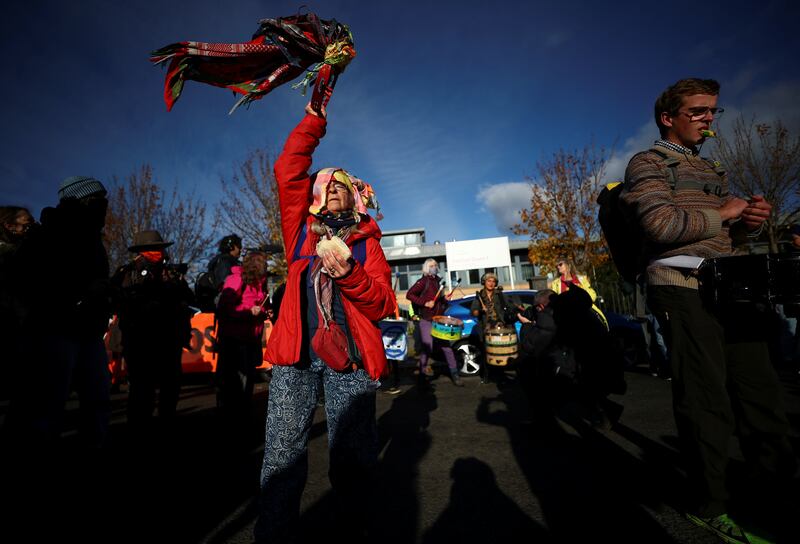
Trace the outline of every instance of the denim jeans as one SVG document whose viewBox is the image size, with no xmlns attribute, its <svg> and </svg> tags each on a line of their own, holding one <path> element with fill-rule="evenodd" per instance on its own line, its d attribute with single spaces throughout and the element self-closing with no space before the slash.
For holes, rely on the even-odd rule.
<svg viewBox="0 0 800 544">
<path fill-rule="evenodd" d="M 375 416 L 375 392 L 381 383 L 371 379 L 364 370 L 343 373 L 333 371 L 317 358 L 306 366 L 274 366 L 269 391 L 265 449 L 261 475 L 261 497 L 259 517 L 255 527 L 256 542 L 275 542 L 290 541 L 297 531 L 301 498 L 307 478 L 308 462 L 307 445 L 315 411 L 320 394 L 323 389 L 327 422 L 330 463 L 329 476 L 336 498 L 334 503 L 361 511 L 369 502 L 370 480 L 377 461 L 378 447 L 377 426 Z"/>
</svg>

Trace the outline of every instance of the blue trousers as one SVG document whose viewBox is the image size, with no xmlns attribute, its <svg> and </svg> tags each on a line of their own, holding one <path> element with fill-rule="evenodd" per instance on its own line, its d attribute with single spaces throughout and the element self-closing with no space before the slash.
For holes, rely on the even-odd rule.
<svg viewBox="0 0 800 544">
<path fill-rule="evenodd" d="M 317 358 L 306 367 L 294 366 L 273 366 L 269 392 L 265 449 L 261 475 L 261 496 L 259 518 L 255 527 L 256 542 L 280 542 L 292 540 L 297 532 L 301 497 L 306 483 L 308 467 L 307 444 L 316 406 L 323 388 L 328 431 L 329 457 L 329 477 L 337 500 L 332 502 L 361 510 L 369 501 L 370 484 L 378 453 L 375 394 L 380 382 L 371 379 L 364 370 L 342 373 L 333 371 Z"/>
</svg>

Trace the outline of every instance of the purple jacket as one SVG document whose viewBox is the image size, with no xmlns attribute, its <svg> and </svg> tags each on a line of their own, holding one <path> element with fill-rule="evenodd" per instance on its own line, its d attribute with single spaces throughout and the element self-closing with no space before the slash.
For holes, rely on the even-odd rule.
<svg viewBox="0 0 800 544">
<path fill-rule="evenodd" d="M 422 319 L 430 321 L 434 316 L 442 314 L 447 307 L 447 303 L 444 294 L 444 288 L 440 292 L 441 280 L 438 276 L 424 275 L 406 292 L 406 298 L 415 305 L 414 309 Z M 438 291 L 439 293 L 436 303 L 433 308 L 428 308 L 423 305 L 435 298 Z"/>
</svg>

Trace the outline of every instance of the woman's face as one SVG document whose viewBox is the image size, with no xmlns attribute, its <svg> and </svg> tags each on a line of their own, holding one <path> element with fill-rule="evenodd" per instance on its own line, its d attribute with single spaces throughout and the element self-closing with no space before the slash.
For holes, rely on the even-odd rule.
<svg viewBox="0 0 800 544">
<path fill-rule="evenodd" d="M 570 268 L 569 264 L 564 261 L 561 261 L 556 264 L 558 273 L 562 276 L 566 276 L 570 274 Z"/>
<path fill-rule="evenodd" d="M 497 284 L 497 280 L 493 277 L 490 277 L 485 280 L 485 287 L 489 290 L 494 290 Z"/>
<path fill-rule="evenodd" d="M 23 236 L 34 223 L 35 222 L 32 216 L 27 211 L 20 211 L 16 217 L 14 223 L 9 223 L 3 224 L 4 228 L 16 236 Z"/>
<path fill-rule="evenodd" d="M 353 209 L 355 203 L 352 193 L 344 183 L 334 180 L 328 183 L 326 199 L 326 207 L 328 211 L 335 213 L 339 213 Z"/>
</svg>

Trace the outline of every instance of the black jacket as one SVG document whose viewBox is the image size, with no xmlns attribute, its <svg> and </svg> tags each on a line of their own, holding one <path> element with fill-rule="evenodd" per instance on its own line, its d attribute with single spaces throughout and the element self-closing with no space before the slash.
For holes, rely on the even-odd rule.
<svg viewBox="0 0 800 544">
<path fill-rule="evenodd" d="M 182 282 L 171 279 L 164 271 L 163 265 L 148 262 L 141 257 L 118 269 L 111 282 L 120 290 L 115 306 L 118 313 L 124 351 L 146 349 L 148 345 L 159 346 L 187 346 L 190 340 L 191 328 L 191 311 L 188 306 L 192 298 L 191 290 Z"/>
</svg>

